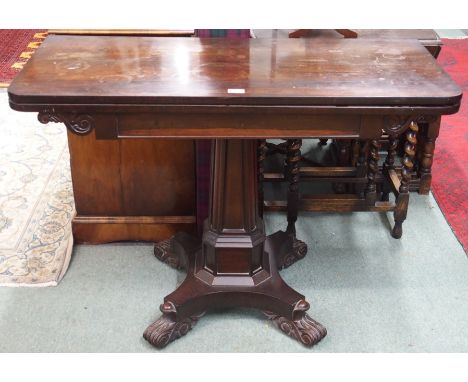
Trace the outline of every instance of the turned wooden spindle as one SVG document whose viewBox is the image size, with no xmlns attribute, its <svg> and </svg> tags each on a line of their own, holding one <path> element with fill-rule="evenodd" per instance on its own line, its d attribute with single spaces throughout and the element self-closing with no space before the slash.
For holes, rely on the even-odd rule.
<svg viewBox="0 0 468 382">
<path fill-rule="evenodd" d="M 394 213 L 395 224 L 391 234 L 395 238 L 401 238 L 402 234 L 402 226 L 403 222 L 406 218 L 409 199 L 409 184 L 413 170 L 414 164 L 413 160 L 415 156 L 416 150 L 418 127 L 417 122 L 411 122 L 406 133 L 406 141 L 404 145 L 404 155 L 402 161 L 401 180 L 399 190 L 399 194 L 396 201 L 396 207 Z"/>
<path fill-rule="evenodd" d="M 258 164 L 258 183 L 259 205 L 259 213 L 260 217 L 263 217 L 264 195 L 264 189 L 263 185 L 264 179 L 264 161 L 266 157 L 267 149 L 267 144 L 265 139 L 260 139 L 262 140 L 258 140 L 257 154 Z"/>
<path fill-rule="evenodd" d="M 370 143 L 369 149 L 368 166 L 367 176 L 368 180 L 366 190 L 366 199 L 369 204 L 374 204 L 377 198 L 376 185 L 376 179 L 379 169 L 378 160 L 379 162 L 379 150 L 380 144 L 378 139 L 372 139 Z"/>
<path fill-rule="evenodd" d="M 387 156 L 384 165 L 387 171 L 395 169 L 394 168 L 395 159 L 396 155 L 396 151 L 398 144 L 397 138 L 394 134 L 390 134 L 388 139 L 389 141 L 387 152 Z M 384 201 L 389 201 L 390 186 L 385 179 L 383 185 L 383 190 L 381 200 Z"/>
<path fill-rule="evenodd" d="M 417 123 L 411 121 L 409 128 L 406 133 L 406 141 L 404 147 L 403 165 L 402 170 L 402 178 L 399 191 L 401 193 L 409 191 L 409 183 L 411 179 L 411 175 L 413 170 L 414 164 L 413 160 L 416 152 L 417 137 L 418 127 Z"/>
<path fill-rule="evenodd" d="M 289 139 L 287 142 L 287 152 L 285 168 L 286 173 L 285 175 L 289 182 L 287 202 L 287 221 L 288 223 L 286 233 L 293 237 L 293 250 L 281 259 L 278 263 L 278 269 L 286 268 L 305 256 L 307 252 L 307 244 L 296 237 L 295 223 L 297 220 L 300 200 L 299 195 L 299 180 L 300 168 L 299 163 L 301 159 L 301 153 L 300 149 L 303 141 L 299 139 Z"/>
<path fill-rule="evenodd" d="M 301 155 L 300 149 L 303 142 L 299 139 L 289 139 L 287 142 L 287 155 L 286 160 L 287 178 L 289 182 L 288 195 L 288 199 L 287 220 L 288 224 L 286 232 L 291 235 L 296 236 L 295 222 L 297 222 L 299 198 L 299 163 Z"/>
<path fill-rule="evenodd" d="M 393 135 L 389 135 L 389 144 L 387 152 L 387 156 L 385 161 L 385 165 L 390 169 L 393 169 L 395 161 L 397 144 L 398 144 L 396 137 Z"/>
<path fill-rule="evenodd" d="M 360 168 L 364 168 L 365 170 L 366 164 L 367 145 L 367 141 L 365 140 L 359 140 L 359 148 L 358 163 L 358 167 Z"/>
<path fill-rule="evenodd" d="M 432 176 L 432 172 L 431 170 L 433 161 L 435 146 L 435 142 L 436 138 L 432 137 L 426 137 L 422 146 L 422 150 L 421 159 L 419 163 L 419 176 L 421 180 L 420 191 L 421 194 L 425 194 L 429 193 Z"/>
<path fill-rule="evenodd" d="M 358 140 L 359 148 L 357 163 L 357 168 L 356 177 L 362 178 L 366 176 L 367 170 L 366 161 L 368 145 L 368 141 L 364 140 Z M 356 193 L 360 198 L 364 198 L 364 184 L 356 183 L 355 188 Z"/>
<path fill-rule="evenodd" d="M 348 139 L 341 139 L 339 140 L 334 140 L 333 142 L 335 146 L 337 153 L 337 165 L 341 167 L 341 166 L 345 166 L 345 167 L 350 165 L 351 155 L 351 147 L 352 141 Z M 347 183 L 337 182 L 333 184 L 333 189 L 335 193 L 339 194 L 343 194 L 347 192 Z"/>
<path fill-rule="evenodd" d="M 351 164 L 352 166 L 356 166 L 357 165 L 360 153 L 360 148 L 359 141 L 355 139 L 353 140 L 352 140 L 351 159 Z"/>
</svg>

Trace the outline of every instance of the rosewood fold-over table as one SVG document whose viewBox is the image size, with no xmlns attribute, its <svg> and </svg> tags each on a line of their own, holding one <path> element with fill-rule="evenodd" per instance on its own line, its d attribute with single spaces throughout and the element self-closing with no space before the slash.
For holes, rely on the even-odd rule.
<svg viewBox="0 0 468 382">
<path fill-rule="evenodd" d="M 314 345 L 327 334 L 325 328 L 305 314 L 309 307 L 305 297 L 288 286 L 277 271 L 300 258 L 293 245 L 293 236 L 281 231 L 266 237 L 259 202 L 257 140 L 268 138 L 336 137 L 369 140 L 381 138 L 382 130 L 392 134 L 400 133 L 420 120 L 437 125 L 441 115 L 458 111 L 461 92 L 418 41 L 393 41 L 353 40 L 329 41 L 252 39 L 248 40 L 115 37 L 51 36 L 43 44 L 9 88 L 10 105 L 14 110 L 37 112 L 41 123 L 59 122 L 78 135 L 85 135 L 94 129 L 97 139 L 213 138 L 210 210 L 201 241 L 186 234 L 177 234 L 165 248 L 161 246 L 161 258 L 176 267 L 185 267 L 187 278 L 160 306 L 163 316 L 145 330 L 144 337 L 155 346 L 162 347 L 188 332 L 205 311 L 213 307 L 245 306 L 261 309 L 281 330 L 307 345 Z M 408 154 L 406 167 L 410 168 L 412 157 Z"/>
</svg>

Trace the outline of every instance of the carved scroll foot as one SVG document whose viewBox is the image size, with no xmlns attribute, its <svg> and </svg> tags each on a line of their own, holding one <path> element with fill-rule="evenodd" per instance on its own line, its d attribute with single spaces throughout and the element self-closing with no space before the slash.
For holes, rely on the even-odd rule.
<svg viewBox="0 0 468 382">
<path fill-rule="evenodd" d="M 293 236 L 292 250 L 286 253 L 277 260 L 277 269 L 279 270 L 284 269 L 290 266 L 301 259 L 304 258 L 307 252 L 308 248 L 306 243 L 294 237 Z"/>
<path fill-rule="evenodd" d="M 306 346 L 313 346 L 326 336 L 327 332 L 326 328 L 306 314 L 301 318 L 297 320 L 290 320 L 280 316 L 271 312 L 263 312 L 273 323 L 279 329 L 289 336 L 299 341 Z"/>
<path fill-rule="evenodd" d="M 174 320 L 170 314 L 164 314 L 160 318 L 149 326 L 145 331 L 143 335 L 144 339 L 157 348 L 163 348 L 170 343 L 188 333 L 196 324 L 203 314 L 183 319 L 184 320 L 178 322 Z"/>
<path fill-rule="evenodd" d="M 176 269 L 182 269 L 183 267 L 180 257 L 173 252 L 171 244 L 172 238 L 169 239 L 164 240 L 154 244 L 154 255 L 161 261 Z"/>
</svg>

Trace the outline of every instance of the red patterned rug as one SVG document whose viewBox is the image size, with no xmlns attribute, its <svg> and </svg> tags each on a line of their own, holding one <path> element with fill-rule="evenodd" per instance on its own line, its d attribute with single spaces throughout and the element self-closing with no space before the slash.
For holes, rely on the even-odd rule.
<svg viewBox="0 0 468 382">
<path fill-rule="evenodd" d="M 464 249 L 468 252 L 468 39 L 443 39 L 443 46 L 438 61 L 452 78 L 462 89 L 464 93 L 461 104 L 460 111 L 456 114 L 442 117 L 442 124 L 439 137 L 436 142 L 433 169 L 432 191 L 445 217 Z"/>
<path fill-rule="evenodd" d="M 24 65 L 41 43 L 47 35 L 47 30 L 27 29 L 0 29 L 0 87 L 7 87 L 18 72 L 22 69 Z"/>
</svg>

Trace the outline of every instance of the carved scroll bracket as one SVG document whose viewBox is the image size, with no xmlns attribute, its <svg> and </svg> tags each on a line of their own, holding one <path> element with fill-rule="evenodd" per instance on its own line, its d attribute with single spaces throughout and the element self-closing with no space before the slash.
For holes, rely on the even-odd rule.
<svg viewBox="0 0 468 382">
<path fill-rule="evenodd" d="M 399 135 L 407 130 L 411 122 L 420 123 L 430 123 L 434 122 L 438 117 L 434 115 L 390 115 L 384 117 L 384 130 L 387 134 L 395 136 Z"/>
<path fill-rule="evenodd" d="M 411 116 L 405 115 L 393 115 L 389 116 L 384 116 L 384 131 L 390 135 L 396 136 L 404 132 L 408 127 L 414 117 L 410 115 Z"/>
<path fill-rule="evenodd" d="M 92 116 L 85 114 L 69 113 L 58 113 L 53 109 L 46 109 L 43 111 L 39 112 L 38 117 L 39 122 L 46 124 L 50 122 L 60 123 L 64 123 L 67 128 L 76 134 L 81 135 L 85 135 L 89 133 L 94 127 L 94 120 Z"/>
</svg>

